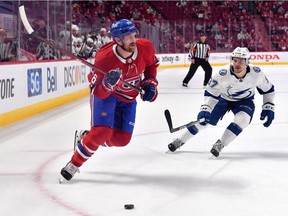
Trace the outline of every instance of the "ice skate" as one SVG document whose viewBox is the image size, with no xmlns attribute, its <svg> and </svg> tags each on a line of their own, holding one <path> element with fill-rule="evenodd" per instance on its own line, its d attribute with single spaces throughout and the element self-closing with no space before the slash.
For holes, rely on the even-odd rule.
<svg viewBox="0 0 288 216">
<path fill-rule="evenodd" d="M 89 130 L 77 130 L 75 131 L 74 142 L 74 152 L 76 151 L 78 143 L 89 133 Z M 77 172 L 80 173 L 80 169 L 78 169 Z"/>
<path fill-rule="evenodd" d="M 214 157 L 218 157 L 220 152 L 221 152 L 224 147 L 224 146 L 221 141 L 222 140 L 217 140 L 217 142 L 215 143 L 210 151 L 211 153 Z"/>
<path fill-rule="evenodd" d="M 179 148 L 183 145 L 184 145 L 184 142 L 183 142 L 179 139 L 177 137 L 177 139 L 173 141 L 173 142 L 168 145 L 168 148 L 170 151 L 171 152 L 177 151 L 175 150 Z"/>
<path fill-rule="evenodd" d="M 71 180 L 74 175 L 78 170 L 78 168 L 79 167 L 75 166 L 71 161 L 67 163 L 65 167 L 62 168 L 60 174 L 61 172 L 61 174 L 64 178 L 64 179 L 68 181 Z"/>
</svg>

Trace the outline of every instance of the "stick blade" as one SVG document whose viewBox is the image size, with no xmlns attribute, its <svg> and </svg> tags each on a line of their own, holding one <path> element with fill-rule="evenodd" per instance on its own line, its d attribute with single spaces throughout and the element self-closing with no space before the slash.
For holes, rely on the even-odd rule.
<svg viewBox="0 0 288 216">
<path fill-rule="evenodd" d="M 169 110 L 167 108 L 164 112 L 165 117 L 169 128 L 169 130 L 172 134 L 173 127 L 171 115 Z"/>
<path fill-rule="evenodd" d="M 28 33 L 28 34 L 32 34 L 34 31 L 29 22 L 27 18 L 24 5 L 21 5 L 19 8 L 19 12 L 21 20 L 25 28 Z"/>
</svg>

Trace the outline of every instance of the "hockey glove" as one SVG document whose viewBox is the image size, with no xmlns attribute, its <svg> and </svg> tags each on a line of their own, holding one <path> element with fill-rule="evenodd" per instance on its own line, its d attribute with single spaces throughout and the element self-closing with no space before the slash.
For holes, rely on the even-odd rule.
<svg viewBox="0 0 288 216">
<path fill-rule="evenodd" d="M 106 90 L 108 92 L 114 92 L 117 87 L 117 86 L 121 85 L 122 81 L 121 81 L 123 77 L 122 76 L 122 71 L 118 69 L 114 70 L 109 71 L 107 74 L 106 73 L 102 81 L 102 85 L 105 91 Z"/>
<path fill-rule="evenodd" d="M 205 125 L 210 122 L 211 114 L 211 107 L 210 107 L 207 105 L 202 105 L 200 109 L 200 112 L 198 114 L 197 119 L 201 125 Z"/>
<path fill-rule="evenodd" d="M 263 122 L 264 127 L 269 127 L 272 122 L 274 118 L 274 104 L 270 103 L 265 103 L 262 107 L 262 111 L 260 116 L 260 120 L 265 120 L 264 124 Z"/>
<path fill-rule="evenodd" d="M 149 79 L 144 79 L 141 83 L 141 88 L 146 92 L 142 95 L 141 96 L 142 100 L 145 101 L 153 102 L 157 98 L 158 94 L 157 85 L 158 85 L 158 81 L 156 79 L 152 78 L 147 78 Z"/>
</svg>

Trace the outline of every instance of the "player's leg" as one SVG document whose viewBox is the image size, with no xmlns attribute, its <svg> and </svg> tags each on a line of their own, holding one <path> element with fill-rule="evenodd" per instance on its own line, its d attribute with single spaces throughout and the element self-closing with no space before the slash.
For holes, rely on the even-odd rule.
<svg viewBox="0 0 288 216">
<path fill-rule="evenodd" d="M 178 138 L 168 145 L 169 150 L 172 152 L 179 148 L 183 145 L 189 140 L 193 137 L 200 131 L 207 128 L 208 126 L 208 124 L 199 123 L 199 122 L 191 126 L 187 127 L 187 130 Z M 228 104 L 227 101 L 223 100 L 219 100 L 217 104 L 215 106 L 211 113 L 211 118 L 209 124 L 213 125 L 213 126 L 217 125 L 218 122 L 226 112 L 228 108 Z"/>
<path fill-rule="evenodd" d="M 134 128 L 136 115 L 136 111 L 137 103 L 135 99 L 134 101 L 127 103 L 118 101 L 116 109 L 114 119 L 114 127 L 112 135 L 108 141 L 107 139 L 107 144 L 110 146 L 114 146 L 121 147 L 125 146 L 130 142 Z"/>
<path fill-rule="evenodd" d="M 109 97 L 103 100 L 96 97 L 92 95 L 91 102 L 91 115 L 92 119 L 91 122 L 92 126 L 88 134 L 81 140 L 77 144 L 76 150 L 73 155 L 70 162 L 61 170 L 61 174 L 66 180 L 70 180 L 76 172 L 79 167 L 95 153 L 99 146 L 104 144 L 112 135 L 114 122 L 114 116 L 117 98 L 113 96 L 109 96 Z"/>
<path fill-rule="evenodd" d="M 195 123 L 195 124 L 188 127 L 186 127 L 188 128 L 183 130 L 186 130 L 182 133 L 183 134 L 169 144 L 168 145 L 168 149 L 172 152 L 176 151 L 178 149 L 183 145 L 189 140 L 196 135 L 199 131 L 204 129 L 208 127 L 208 124 L 204 125 L 201 125 L 200 123 Z"/>
<path fill-rule="evenodd" d="M 213 146 L 210 152 L 216 157 L 218 157 L 223 148 L 232 142 L 243 130 L 245 128 L 249 125 L 252 119 L 254 113 L 255 107 L 254 102 L 251 100 L 247 100 L 243 101 L 235 102 L 233 106 L 232 107 L 232 111 L 234 114 L 234 121 L 231 123 L 229 125 L 225 130 L 222 136 Z"/>
</svg>

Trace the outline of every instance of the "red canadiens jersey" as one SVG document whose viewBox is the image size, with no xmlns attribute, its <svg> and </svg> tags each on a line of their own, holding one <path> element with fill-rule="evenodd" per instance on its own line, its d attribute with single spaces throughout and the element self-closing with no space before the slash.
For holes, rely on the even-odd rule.
<svg viewBox="0 0 288 216">
<path fill-rule="evenodd" d="M 96 56 L 94 65 L 97 66 L 95 70 L 89 74 L 88 78 L 92 89 L 92 93 L 96 96 L 103 99 L 111 95 L 103 89 L 102 85 L 102 81 L 105 74 L 112 70 L 118 69 L 122 70 L 123 79 L 127 82 L 137 87 L 140 87 L 142 75 L 146 78 L 156 78 L 157 73 L 158 59 L 156 58 L 154 48 L 152 44 L 149 40 L 143 38 L 139 38 L 136 42 L 136 48 L 132 56 L 126 59 L 122 57 L 118 54 L 116 50 L 117 44 L 111 42 L 103 46 L 98 52 Z M 117 97 L 122 101 L 129 102 L 133 100 L 138 96 L 139 92 L 129 87 L 123 83 L 122 85 L 117 87 L 117 88 L 112 94 Z"/>
</svg>

